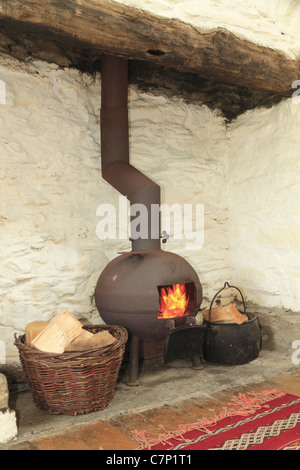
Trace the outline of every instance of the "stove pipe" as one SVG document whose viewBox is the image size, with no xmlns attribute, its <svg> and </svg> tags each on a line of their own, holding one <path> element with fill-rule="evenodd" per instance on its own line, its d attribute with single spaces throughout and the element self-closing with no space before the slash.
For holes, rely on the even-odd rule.
<svg viewBox="0 0 300 470">
<path fill-rule="evenodd" d="M 131 233 L 132 248 L 134 252 L 160 249 L 160 187 L 129 163 L 129 130 L 128 107 L 128 60 L 115 56 L 103 55 L 101 69 L 102 80 L 101 89 L 101 143 L 102 177 L 130 201 L 131 221 L 138 214 L 139 220 L 144 224 L 142 234 L 134 238 Z M 143 211 L 138 210 L 142 207 L 134 205 L 142 205 Z"/>
</svg>

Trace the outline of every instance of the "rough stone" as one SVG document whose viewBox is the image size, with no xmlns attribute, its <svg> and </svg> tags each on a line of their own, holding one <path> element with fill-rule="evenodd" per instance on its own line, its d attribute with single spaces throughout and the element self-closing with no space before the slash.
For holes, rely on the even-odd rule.
<svg viewBox="0 0 300 470">
<path fill-rule="evenodd" d="M 235 282 L 242 286 L 247 294 L 248 299 L 257 304 L 272 307 L 282 307 L 296 312 L 300 311 L 299 255 L 300 249 L 299 202 L 299 159 L 300 139 L 298 130 L 300 123 L 300 107 L 291 100 L 287 100 L 268 110 L 259 109 L 246 113 L 230 126 L 227 133 L 230 143 L 230 149 L 228 161 L 228 196 L 230 220 L 231 258 L 235 271 Z"/>
<path fill-rule="evenodd" d="M 6 378 L 3 374 L 0 374 L 0 444 L 6 444 L 17 436 L 18 432 L 16 420 L 16 412 L 9 409 L 9 397 L 8 386 Z"/>
<path fill-rule="evenodd" d="M 8 386 L 6 377 L 2 374 L 0 374 L 0 410 L 4 410 L 8 408 L 8 401 L 9 397 Z"/>
</svg>

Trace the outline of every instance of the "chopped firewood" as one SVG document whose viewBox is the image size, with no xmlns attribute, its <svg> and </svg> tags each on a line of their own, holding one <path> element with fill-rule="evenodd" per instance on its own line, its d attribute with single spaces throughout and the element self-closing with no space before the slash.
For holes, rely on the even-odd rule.
<svg viewBox="0 0 300 470">
<path fill-rule="evenodd" d="M 81 333 L 68 345 L 66 346 L 65 351 L 69 351 L 80 350 L 79 348 L 84 344 L 88 342 L 90 339 L 94 337 L 94 334 L 84 329 L 82 329 Z"/>
<path fill-rule="evenodd" d="M 56 319 L 50 322 L 32 341 L 32 346 L 44 352 L 55 353 L 63 353 L 66 347 L 81 333 L 83 325 L 73 316 L 67 311 L 62 312 Z"/>
<path fill-rule="evenodd" d="M 26 345 L 30 346 L 31 347 L 32 346 L 32 342 L 36 336 L 44 330 L 47 325 L 49 325 L 49 322 L 41 321 L 33 321 L 26 325 L 25 330 L 25 339 Z"/>
<path fill-rule="evenodd" d="M 237 309 L 235 304 L 231 304 L 223 307 L 219 307 L 211 309 L 211 317 L 208 309 L 202 312 L 204 320 L 213 322 L 214 323 L 234 323 L 241 324 L 247 321 L 248 319 L 247 315 L 240 313 Z"/>
<path fill-rule="evenodd" d="M 112 344 L 117 340 L 109 332 L 105 330 L 99 332 L 95 334 L 83 330 L 81 334 L 65 349 L 66 352 L 77 351 L 83 351 L 91 349 L 96 349 L 104 347 Z M 88 333 L 88 335 L 82 333 Z"/>
</svg>

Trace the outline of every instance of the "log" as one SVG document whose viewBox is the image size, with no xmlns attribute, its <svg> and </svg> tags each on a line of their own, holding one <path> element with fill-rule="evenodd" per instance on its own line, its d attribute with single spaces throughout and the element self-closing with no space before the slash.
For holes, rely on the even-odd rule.
<svg viewBox="0 0 300 470">
<path fill-rule="evenodd" d="M 203 318 L 207 321 L 210 321 L 214 323 L 234 323 L 241 324 L 249 320 L 247 315 L 239 312 L 236 307 L 236 304 L 231 304 L 221 307 L 211 308 L 211 318 L 209 313 L 209 309 L 203 311 L 202 314 Z"/>
<path fill-rule="evenodd" d="M 237 37 L 225 29 L 202 33 L 192 26 L 176 19 L 165 19 L 146 12 L 111 1 L 103 0 L 33 0 L 19 0 L 12 2 L 0 0 L 0 24 L 11 25 L 15 34 L 26 31 L 54 40 L 59 38 L 92 48 L 94 52 L 104 53 L 119 55 L 129 59 L 144 60 L 185 72 L 195 73 L 202 77 L 246 87 L 257 90 L 262 90 L 288 97 L 293 95 L 292 83 L 300 78 L 300 60 L 290 60 L 281 52 L 255 44 Z"/>
<path fill-rule="evenodd" d="M 37 336 L 39 334 L 44 330 L 47 325 L 49 325 L 49 322 L 41 321 L 33 321 L 26 325 L 25 330 L 25 340 L 26 344 L 30 347 L 32 347 L 32 342 Z"/>
<path fill-rule="evenodd" d="M 67 311 L 65 311 L 51 322 L 33 339 L 31 343 L 33 347 L 45 352 L 59 354 L 63 353 L 68 345 L 81 333 L 83 325 L 73 316 Z"/>
<path fill-rule="evenodd" d="M 94 334 L 86 330 L 82 329 L 81 333 L 69 344 L 65 347 L 65 352 L 81 350 L 84 350 L 84 346 L 94 335 Z"/>
<path fill-rule="evenodd" d="M 83 351 L 93 349 L 99 349 L 113 344 L 117 340 L 107 331 L 101 331 L 95 334 L 83 330 L 81 334 L 65 349 L 65 352 L 79 351 Z"/>
</svg>

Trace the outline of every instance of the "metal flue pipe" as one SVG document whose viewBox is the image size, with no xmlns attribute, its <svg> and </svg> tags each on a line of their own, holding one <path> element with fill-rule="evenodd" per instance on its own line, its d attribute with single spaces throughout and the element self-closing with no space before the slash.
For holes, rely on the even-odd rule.
<svg viewBox="0 0 300 470">
<path fill-rule="evenodd" d="M 102 80 L 101 89 L 101 149 L 102 177 L 129 200 L 131 209 L 131 222 L 140 221 L 140 229 L 135 231 L 138 235 L 131 235 L 132 243 L 132 251 L 144 251 L 160 249 L 160 187 L 129 163 L 129 129 L 128 106 L 128 60 L 110 55 L 103 55 L 101 69 Z"/>
</svg>

